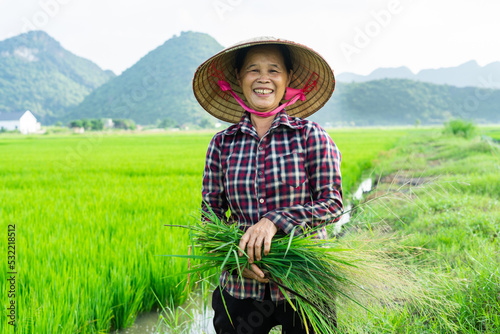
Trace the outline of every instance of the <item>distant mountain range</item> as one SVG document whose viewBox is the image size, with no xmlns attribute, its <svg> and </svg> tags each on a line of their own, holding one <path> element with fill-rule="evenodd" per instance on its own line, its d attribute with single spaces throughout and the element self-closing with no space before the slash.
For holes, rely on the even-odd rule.
<svg viewBox="0 0 500 334">
<path fill-rule="evenodd" d="M 77 56 L 62 48 L 60 44 L 44 32 L 33 31 L 0 42 L 0 112 L 20 111 L 29 109 L 44 125 L 84 118 L 129 118 L 140 124 L 151 124 L 168 120 L 168 124 L 207 124 L 207 120 L 214 120 L 198 104 L 193 96 L 191 81 L 196 68 L 205 60 L 224 47 L 206 33 L 184 32 L 168 40 L 162 45 L 148 53 L 134 65 L 118 76 L 109 71 L 104 71 L 90 61 Z M 500 91 L 499 87 L 500 77 L 500 62 L 481 67 L 474 61 L 453 68 L 422 71 L 415 75 L 408 68 L 378 69 L 366 77 L 345 73 L 337 76 L 337 86 L 332 98 L 322 109 L 310 118 L 322 124 L 334 126 L 357 125 L 394 125 L 439 124 L 452 118 L 468 118 L 480 123 L 500 123 Z"/>
<path fill-rule="evenodd" d="M 493 123 L 500 124 L 500 90 L 486 89 L 475 87 L 458 87 L 447 85 L 439 85 L 405 79 L 384 79 L 358 83 L 339 83 L 331 99 L 321 110 L 310 117 L 322 125 L 341 126 L 412 125 L 416 124 L 435 125 L 440 124 L 454 118 L 460 118 L 470 120 L 483 124 Z"/>
<path fill-rule="evenodd" d="M 390 68 L 380 68 L 365 76 L 351 73 L 342 73 L 337 76 L 337 80 L 341 82 L 364 82 L 383 79 L 406 79 L 437 84 L 444 84 L 459 87 L 474 87 L 500 89 L 500 61 L 491 63 L 483 67 L 479 66 L 476 61 L 473 60 L 456 67 L 423 70 L 415 74 L 406 67 Z"/>
<path fill-rule="evenodd" d="M 67 113 L 68 109 L 79 104 L 92 91 L 116 75 L 110 71 L 104 71 L 91 61 L 77 56 L 62 48 L 60 44 L 43 31 L 32 31 L 0 42 L 0 112 L 10 112 L 31 110 L 43 124 L 52 123 L 60 119 Z"/>
</svg>

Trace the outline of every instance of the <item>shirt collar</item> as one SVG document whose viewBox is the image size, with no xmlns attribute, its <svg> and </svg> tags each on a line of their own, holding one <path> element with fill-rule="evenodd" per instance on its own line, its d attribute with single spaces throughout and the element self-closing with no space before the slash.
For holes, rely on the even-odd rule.
<svg viewBox="0 0 500 334">
<path fill-rule="evenodd" d="M 289 115 L 284 111 L 286 110 L 281 110 L 276 116 L 270 128 L 270 129 L 274 129 L 282 125 L 286 126 L 292 129 L 300 129 L 304 127 L 304 125 L 302 121 L 301 123 L 301 119 L 296 118 Z"/>
<path fill-rule="evenodd" d="M 300 121 L 301 119 L 294 117 L 288 115 L 284 109 L 278 113 L 276 115 L 271 125 L 270 129 L 274 129 L 280 127 L 278 126 L 283 125 L 293 129 L 302 129 L 304 126 L 303 122 Z M 248 112 L 244 112 L 240 122 L 232 126 L 226 130 L 226 134 L 229 135 L 235 134 L 238 131 L 249 134 L 251 133 L 255 133 L 255 130 L 251 122 L 250 115 Z"/>
</svg>

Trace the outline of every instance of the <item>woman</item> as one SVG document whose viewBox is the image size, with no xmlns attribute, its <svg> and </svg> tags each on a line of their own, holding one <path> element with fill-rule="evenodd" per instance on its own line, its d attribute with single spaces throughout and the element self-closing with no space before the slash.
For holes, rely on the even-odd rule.
<svg viewBox="0 0 500 334">
<path fill-rule="evenodd" d="M 243 268 L 243 285 L 235 273 L 224 272 L 220 279 L 220 286 L 213 292 L 214 324 L 217 334 L 236 333 L 268 333 L 273 326 L 282 325 L 284 334 L 306 333 L 300 317 L 287 302 L 277 286 L 269 282 L 264 273 L 254 262 L 269 254 L 271 241 L 276 233 L 290 233 L 295 226 L 315 226 L 336 219 L 342 212 L 342 197 L 340 167 L 340 154 L 330 137 L 318 124 L 304 119 L 322 107 L 332 95 L 335 83 L 333 73 L 324 59 L 311 49 L 293 42 L 266 37 L 243 42 L 226 49 L 204 62 L 196 71 L 193 82 L 195 96 L 204 109 L 214 116 L 224 121 L 236 123 L 213 137 L 207 153 L 202 186 L 203 210 L 211 210 L 222 219 L 226 219 L 226 212 L 230 209 L 229 223 L 238 223 L 245 232 L 238 246 L 249 255 L 250 268 Z M 324 227 L 318 234 L 318 238 L 327 238 Z"/>
</svg>

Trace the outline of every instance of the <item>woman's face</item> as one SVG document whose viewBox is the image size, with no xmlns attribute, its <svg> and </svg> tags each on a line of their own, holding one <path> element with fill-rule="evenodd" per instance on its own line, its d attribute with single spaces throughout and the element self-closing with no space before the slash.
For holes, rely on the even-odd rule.
<svg viewBox="0 0 500 334">
<path fill-rule="evenodd" d="M 238 82 L 241 88 L 250 108 L 260 112 L 269 112 L 277 108 L 284 95 L 286 88 L 290 84 L 291 74 L 287 72 L 282 54 L 277 47 L 271 46 L 257 46 L 250 49 L 246 56 L 241 69 L 237 76 Z"/>
</svg>

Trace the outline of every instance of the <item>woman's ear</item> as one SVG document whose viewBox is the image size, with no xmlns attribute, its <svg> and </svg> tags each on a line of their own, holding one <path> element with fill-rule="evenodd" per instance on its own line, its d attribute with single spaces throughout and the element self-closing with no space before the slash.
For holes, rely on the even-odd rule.
<svg viewBox="0 0 500 334">
<path fill-rule="evenodd" d="M 290 70 L 288 73 L 288 77 L 286 85 L 286 87 L 289 87 L 289 85 L 291 81 L 293 74 L 293 70 Z"/>
<path fill-rule="evenodd" d="M 235 73 L 237 81 L 239 86 L 241 87 L 241 79 L 239 73 L 237 69 L 235 69 Z"/>
</svg>

